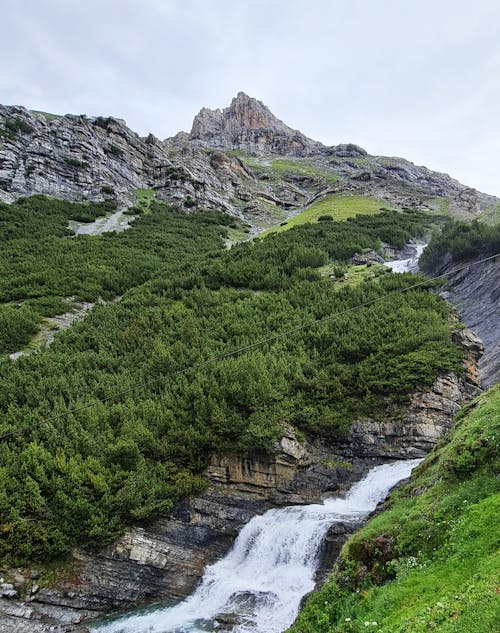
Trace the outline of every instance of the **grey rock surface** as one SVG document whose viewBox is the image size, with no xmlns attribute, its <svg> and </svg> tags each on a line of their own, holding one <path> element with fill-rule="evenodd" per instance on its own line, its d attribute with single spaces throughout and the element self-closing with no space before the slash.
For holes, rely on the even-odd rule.
<svg viewBox="0 0 500 633">
<path fill-rule="evenodd" d="M 481 340 L 470 333 L 469 340 L 465 340 L 464 344 L 472 349 L 484 344 L 484 355 L 479 362 L 479 374 L 484 388 L 488 388 L 500 381 L 500 260 L 498 258 L 479 264 L 473 262 L 457 265 L 448 265 L 439 272 L 447 273 L 447 280 L 445 284 L 443 293 L 446 299 L 454 305 L 460 315 L 461 320 L 476 334 Z"/>
<path fill-rule="evenodd" d="M 265 105 L 240 92 L 228 108 L 221 110 L 203 110 L 195 117 L 191 134 L 181 133 L 162 142 L 152 135 L 141 137 L 129 129 L 124 121 L 112 117 L 58 116 L 32 112 L 20 106 L 0 106 L 0 201 L 9 202 L 23 195 L 44 194 L 74 200 L 95 200 L 114 199 L 122 206 L 130 205 L 134 200 L 133 191 L 139 188 L 153 189 L 157 198 L 191 210 L 195 206 L 222 210 L 241 218 L 256 226 L 265 226 L 280 220 L 329 193 L 359 194 L 378 197 L 390 205 L 438 209 L 441 199 L 446 199 L 451 213 L 471 217 L 499 203 L 497 199 L 462 185 L 448 176 L 413 164 L 405 159 L 371 156 L 357 145 L 347 144 L 327 147 L 290 128 L 274 116 Z M 284 157 L 292 161 L 290 170 L 275 167 L 275 160 Z"/>
</svg>

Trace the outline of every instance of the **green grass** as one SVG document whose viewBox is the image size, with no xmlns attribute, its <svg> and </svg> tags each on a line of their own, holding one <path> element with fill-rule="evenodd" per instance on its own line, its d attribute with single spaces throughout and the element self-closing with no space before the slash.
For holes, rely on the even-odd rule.
<svg viewBox="0 0 500 633">
<path fill-rule="evenodd" d="M 243 221 L 239 219 L 235 218 L 233 226 L 227 226 L 226 229 L 227 233 L 226 244 L 227 247 L 230 247 L 235 244 L 245 241 L 249 239 L 250 226 Z"/>
<path fill-rule="evenodd" d="M 33 114 L 40 115 L 44 116 L 47 121 L 50 121 L 62 118 L 64 118 L 63 115 L 59 115 L 42 111 L 35 110 L 31 110 L 29 111 Z"/>
<path fill-rule="evenodd" d="M 265 232 L 265 234 L 284 231 L 290 228 L 309 222 L 316 222 L 319 217 L 326 215 L 330 216 L 335 220 L 342 220 L 359 215 L 372 215 L 380 212 L 382 207 L 387 207 L 387 203 L 379 199 L 356 195 L 348 196 L 341 194 L 330 194 L 318 200 L 295 215 L 287 220 L 286 224 L 275 226 Z"/>
<path fill-rule="evenodd" d="M 500 223 L 500 203 L 487 209 L 481 213 L 478 219 L 488 224 L 496 224 Z"/>
<path fill-rule="evenodd" d="M 442 215 L 448 215 L 450 212 L 450 206 L 451 202 L 450 198 L 444 197 L 440 198 L 439 199 L 439 213 Z"/>
<path fill-rule="evenodd" d="M 306 177 L 307 178 L 324 180 L 326 184 L 334 185 L 338 180 L 338 177 L 327 168 L 315 164 L 310 159 L 302 158 L 278 158 L 274 159 L 262 158 L 247 154 L 240 150 L 230 150 L 227 153 L 237 156 L 244 164 L 248 168 L 262 175 L 266 175 L 269 180 L 274 181 L 280 181 Z"/>
<path fill-rule="evenodd" d="M 141 211 L 141 212 L 146 214 L 150 212 L 151 205 L 155 199 L 155 193 L 153 189 L 142 188 L 138 188 L 132 193 L 135 197 L 135 201 L 136 205 Z"/>
<path fill-rule="evenodd" d="M 382 264 L 374 264 L 370 266 L 365 265 L 349 266 L 339 266 L 333 263 L 325 265 L 319 269 L 321 274 L 325 276 L 336 274 L 336 278 L 332 278 L 332 281 L 339 289 L 345 287 L 354 287 L 365 281 L 374 279 L 383 275 L 390 273 L 390 269 Z M 339 277 L 340 269 L 347 273 L 347 278 Z"/>
<path fill-rule="evenodd" d="M 430 454 L 407 485 L 392 495 L 388 509 L 377 516 L 347 542 L 331 579 L 320 592 L 312 595 L 291 631 L 295 633 L 358 633 L 363 630 L 381 633 L 482 633 L 500 629 L 500 607 L 497 586 L 500 564 L 498 522 L 500 511 L 500 486 L 497 476 L 500 464 L 499 444 L 500 430 L 500 385 L 478 399 L 475 407 L 468 407 L 461 416 L 453 434 Z"/>
<path fill-rule="evenodd" d="M 280 159 L 272 160 L 271 167 L 271 171 L 285 179 L 291 177 L 297 176 L 301 177 L 318 178 L 323 179 L 330 184 L 334 184 L 337 180 L 336 176 L 328 170 L 322 169 L 309 162 L 304 159 Z"/>
</svg>

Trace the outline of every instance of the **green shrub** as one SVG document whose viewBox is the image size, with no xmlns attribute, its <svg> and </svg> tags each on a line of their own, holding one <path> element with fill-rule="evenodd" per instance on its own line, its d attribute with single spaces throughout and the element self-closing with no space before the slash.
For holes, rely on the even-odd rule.
<svg viewBox="0 0 500 633">
<path fill-rule="evenodd" d="M 64 159 L 66 164 L 70 166 L 79 168 L 83 168 L 88 166 L 88 163 L 79 159 L 78 159 L 71 157 L 67 157 Z"/>
<path fill-rule="evenodd" d="M 28 123 L 22 119 L 18 117 L 14 118 L 6 119 L 4 121 L 4 128 L 0 128 L 0 137 L 2 136 L 6 137 L 10 139 L 14 139 L 18 133 L 31 134 L 34 132 L 34 128 Z"/>
<path fill-rule="evenodd" d="M 317 270 L 334 257 L 340 266 L 362 244 L 370 244 L 381 234 L 413 235 L 427 218 L 378 216 L 346 222 L 303 225 L 286 233 L 242 244 L 226 251 L 221 237 L 236 221 L 218 212 L 194 210 L 188 214 L 153 199 L 127 232 L 68 238 L 67 223 L 71 219 L 91 220 L 116 208 L 112 203 L 79 204 L 36 196 L 0 206 L 0 300 L 21 302 L 22 308 L 10 308 L 4 331 L 26 333 L 30 324 L 18 319 L 16 309 L 42 316 L 64 307 L 61 297 L 89 300 L 121 298 L 119 302 L 96 306 L 84 321 L 59 334 L 49 348 L 15 363 L 3 358 L 0 364 L 0 436 L 6 435 L 0 445 L 0 557 L 8 565 L 38 558 L 45 560 L 77 544 L 101 544 L 110 541 L 129 524 L 153 519 L 184 497 L 203 488 L 202 473 L 212 452 L 225 450 L 248 455 L 269 452 L 286 422 L 305 436 L 343 437 L 356 417 L 386 405 L 390 399 L 406 397 L 413 387 L 430 385 L 440 372 L 459 367 L 460 357 L 452 341 L 446 304 L 422 286 L 409 293 L 401 290 L 421 277 L 389 274 L 378 279 L 340 290 Z M 247 351 L 213 363 L 209 360 L 241 347 Z M 270 337 L 268 344 L 253 348 L 254 342 Z M 16 527 L 25 539 L 16 545 Z"/>
<path fill-rule="evenodd" d="M 110 144 L 106 149 L 105 151 L 110 154 L 116 157 L 122 157 L 124 154 L 124 150 L 114 144 Z"/>
<path fill-rule="evenodd" d="M 310 597 L 289 633 L 342 633 L 372 630 L 387 633 L 423 633 L 430 630 L 440 633 L 480 633 L 498 628 L 497 572 L 500 563 L 498 531 L 494 529 L 500 509 L 500 484 L 497 476 L 500 465 L 500 389 L 498 385 L 464 410 L 455 430 L 427 458 L 415 471 L 410 482 L 391 495 L 387 508 L 347 541 L 331 578 L 321 591 Z"/>
</svg>

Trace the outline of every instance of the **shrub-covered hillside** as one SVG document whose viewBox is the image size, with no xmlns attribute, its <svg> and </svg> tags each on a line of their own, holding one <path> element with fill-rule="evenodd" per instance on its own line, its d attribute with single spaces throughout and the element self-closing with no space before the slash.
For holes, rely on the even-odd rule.
<svg viewBox="0 0 500 633">
<path fill-rule="evenodd" d="M 400 244 L 422 231 L 430 219 L 423 214 L 390 213 L 304 226 L 224 251 L 222 238 L 231 219 L 216 213 L 184 214 L 157 202 L 124 233 L 70 237 L 65 234 L 65 222 L 83 209 L 79 205 L 56 204 L 38 197 L 0 211 L 11 229 L 4 233 L 1 256 L 0 294 L 9 304 L 0 308 L 9 311 L 3 326 L 7 332 L 23 326 L 22 311 L 41 311 L 40 302 L 57 302 L 70 295 L 83 298 L 124 294 L 119 302 L 96 306 L 81 323 L 58 335 L 50 347 L 12 363 L 6 355 L 0 361 L 0 559 L 8 563 L 63 556 L 73 544 L 99 545 L 117 536 L 127 524 L 150 519 L 169 510 L 176 501 L 203 488 L 202 472 L 212 451 L 227 449 L 249 453 L 269 450 L 287 422 L 307 434 L 329 438 L 345 433 L 357 415 L 378 410 L 388 399 L 403 399 L 415 388 L 432 384 L 437 375 L 460 367 L 461 351 L 452 343 L 446 302 L 426 290 L 422 277 L 381 273 L 350 287 L 321 275 L 317 268 L 334 260 L 344 261 L 358 249 L 375 246 L 381 240 Z M 45 213 L 37 235 L 25 230 L 24 207 Z M 25 326 L 28 333 L 36 327 L 36 316 Z"/>
<path fill-rule="evenodd" d="M 392 494 L 383 511 L 345 544 L 340 562 L 322 590 L 310 597 L 290 633 L 358 633 L 365 631 L 384 633 L 481 633 L 500 630 L 500 602 L 498 592 L 498 571 L 500 567 L 498 519 L 500 512 L 500 386 L 496 386 L 462 411 L 458 418 L 455 430 L 442 442 L 414 472 L 410 482 Z"/>
<path fill-rule="evenodd" d="M 419 260 L 420 265 L 424 271 L 432 272 L 449 262 L 456 264 L 475 258 L 483 258 L 500 252 L 500 223 L 488 225 L 476 220 L 470 223 L 448 220 L 443 227 L 441 231 L 434 236 Z"/>
</svg>

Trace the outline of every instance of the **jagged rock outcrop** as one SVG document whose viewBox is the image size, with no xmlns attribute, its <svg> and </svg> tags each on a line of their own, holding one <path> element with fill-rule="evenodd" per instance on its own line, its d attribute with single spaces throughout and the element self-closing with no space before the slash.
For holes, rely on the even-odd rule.
<svg viewBox="0 0 500 633">
<path fill-rule="evenodd" d="M 379 263 L 384 263 L 384 259 L 372 249 L 363 249 L 361 253 L 356 253 L 351 257 L 350 262 L 351 264 L 356 266 L 361 265 Z"/>
<path fill-rule="evenodd" d="M 319 143 L 310 139 L 300 132 L 292 129 L 276 118 L 264 104 L 256 99 L 250 97 L 243 92 L 239 92 L 228 107 L 223 110 L 211 110 L 204 107 L 195 117 L 189 137 L 190 141 L 205 147 L 210 147 L 220 149 L 238 149 L 250 152 L 272 153 L 281 155 L 304 156 L 320 153 L 324 147 Z"/>
<path fill-rule="evenodd" d="M 22 195 L 45 194 L 73 200 L 114 198 L 121 204 L 133 202 L 133 191 L 138 188 L 152 188 L 158 198 L 190 209 L 196 206 L 221 209 L 261 227 L 332 192 L 355 193 L 379 197 L 391 204 L 416 208 L 437 208 L 437 200 L 445 198 L 451 211 L 461 214 L 474 215 L 498 203 L 497 199 L 464 186 L 448 176 L 415 165 L 402 159 L 370 156 L 360 147 L 349 143 L 327 147 L 290 128 L 274 116 L 265 105 L 240 92 L 228 108 L 221 110 L 203 110 L 195 117 L 191 134 L 181 133 L 162 142 L 151 134 L 142 138 L 130 130 L 122 120 L 111 117 L 58 116 L 35 112 L 16 106 L 0 106 L 0 201 L 11 201 Z M 275 170 L 273 160 L 288 156 L 292 162 L 287 170 Z M 241 160 L 227 151 L 235 149 L 242 151 Z"/>
</svg>

